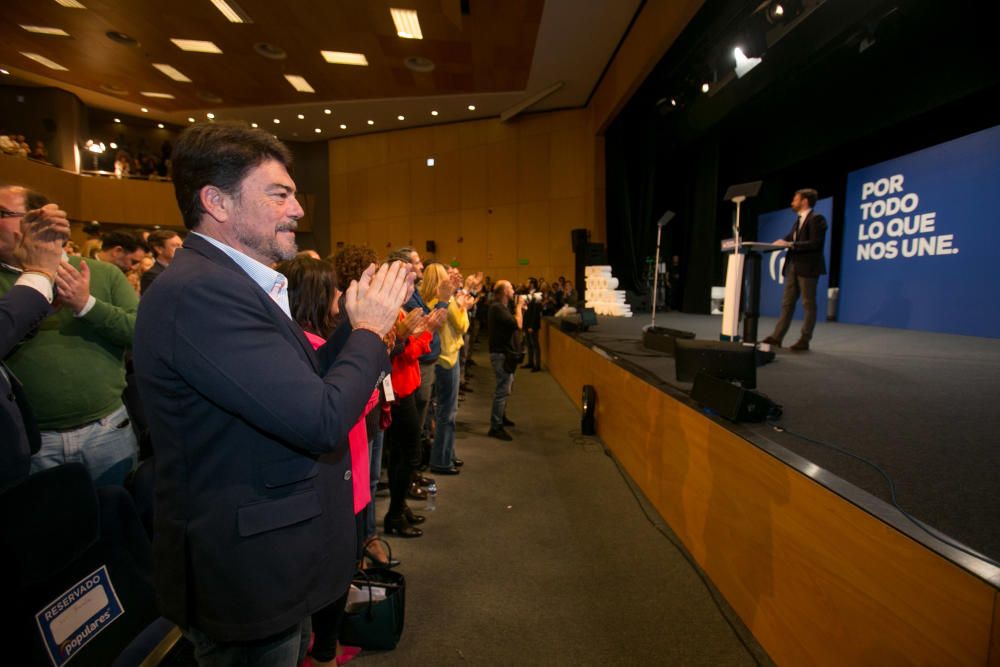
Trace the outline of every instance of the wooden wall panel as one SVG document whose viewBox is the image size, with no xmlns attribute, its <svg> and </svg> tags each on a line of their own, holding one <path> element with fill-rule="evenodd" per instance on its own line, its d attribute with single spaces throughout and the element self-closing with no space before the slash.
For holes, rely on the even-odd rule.
<svg viewBox="0 0 1000 667">
<path fill-rule="evenodd" d="M 331 141 L 332 224 L 342 229 L 346 224 L 369 223 L 377 230 L 363 235 L 352 230 L 352 238 L 364 238 L 381 252 L 386 238 L 396 245 L 402 218 L 411 220 L 406 236 L 422 253 L 426 239 L 437 242 L 436 259 L 449 263 L 454 259 L 466 270 L 506 271 L 506 277 L 518 281 L 531 275 L 552 278 L 570 271 L 573 263 L 568 230 L 593 224 L 593 182 L 589 176 L 594 140 L 589 127 L 587 110 L 524 115 L 509 123 L 487 120 L 386 133 L 378 142 L 370 135 Z M 428 154 L 436 158 L 434 167 L 425 166 Z M 530 260 L 528 266 L 517 263 L 522 258 Z"/>
<path fill-rule="evenodd" d="M 461 234 L 464 242 L 460 245 L 459 258 L 463 270 L 467 268 L 474 272 L 488 265 L 487 256 L 488 256 L 487 227 L 492 217 L 484 208 L 461 210 Z"/>
<path fill-rule="evenodd" d="M 519 137 L 517 170 L 518 178 L 518 202 L 525 202 L 539 201 L 549 198 L 551 193 L 550 180 L 550 144 L 548 135 L 534 135 L 526 134 Z"/>
<path fill-rule="evenodd" d="M 597 428 L 599 434 L 777 664 L 816 665 L 872 664 L 990 665 L 990 641 L 996 643 L 995 612 L 996 589 L 865 512 L 690 407 L 642 381 L 547 324 L 543 328 L 543 357 L 554 377 L 578 405 L 582 384 L 594 384 L 597 392 Z"/>
<path fill-rule="evenodd" d="M 494 207 L 517 202 L 518 164 L 518 153 L 516 140 L 488 145 L 487 155 L 488 165 L 488 179 L 487 204 Z"/>
</svg>

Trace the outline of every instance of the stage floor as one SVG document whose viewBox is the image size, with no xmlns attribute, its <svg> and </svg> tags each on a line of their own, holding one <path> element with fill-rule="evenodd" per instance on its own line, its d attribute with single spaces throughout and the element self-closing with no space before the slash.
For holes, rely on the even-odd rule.
<svg viewBox="0 0 1000 667">
<path fill-rule="evenodd" d="M 911 515 L 994 560 L 1000 560 L 1000 413 L 995 402 L 1000 393 L 1000 340 L 825 322 L 819 322 L 808 353 L 779 350 L 775 361 L 758 369 L 757 390 L 783 406 L 782 426 L 809 438 L 840 447 L 881 466 L 895 484 L 899 505 Z M 641 343 L 642 327 L 650 322 L 648 313 L 629 318 L 599 317 L 599 325 L 578 337 L 636 365 L 676 389 L 689 393 L 691 384 L 676 381 L 673 358 L 645 349 Z M 847 455 L 762 424 L 746 424 L 750 431 L 777 443 L 865 491 L 889 501 L 887 483 L 875 470 Z M 719 340 L 721 316 L 657 313 L 656 325 L 694 332 L 699 339 Z M 759 335 L 762 339 L 773 329 L 775 318 L 760 318 Z M 795 342 L 801 322 L 794 322 L 785 343 Z"/>
</svg>

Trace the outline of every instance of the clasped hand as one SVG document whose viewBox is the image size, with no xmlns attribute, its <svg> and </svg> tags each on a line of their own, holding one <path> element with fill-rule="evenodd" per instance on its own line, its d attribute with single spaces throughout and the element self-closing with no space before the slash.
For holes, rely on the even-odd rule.
<svg viewBox="0 0 1000 667">
<path fill-rule="evenodd" d="M 384 264 L 379 267 L 373 264 L 366 269 L 359 280 L 352 281 L 345 294 L 345 308 L 354 328 L 362 328 L 371 330 L 384 338 L 395 326 L 399 311 L 416 278 L 411 265 L 397 261 L 390 264 Z"/>
</svg>

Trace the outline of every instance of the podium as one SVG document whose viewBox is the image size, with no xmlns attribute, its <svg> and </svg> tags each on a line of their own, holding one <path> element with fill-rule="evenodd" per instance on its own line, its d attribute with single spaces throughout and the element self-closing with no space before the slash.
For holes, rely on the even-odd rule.
<svg viewBox="0 0 1000 667">
<path fill-rule="evenodd" d="M 735 206 L 735 214 L 733 228 L 733 238 L 723 241 L 723 252 L 727 252 L 727 240 L 731 245 L 728 252 L 731 252 L 727 265 L 723 318 L 720 336 L 720 340 L 736 342 L 740 340 L 739 329 L 741 297 L 744 268 L 744 253 L 740 251 L 743 244 L 740 237 L 740 220 L 741 204 L 749 198 L 757 195 L 762 185 L 761 181 L 731 185 L 723 196 L 724 201 L 731 201 Z M 751 342 L 756 342 L 756 323 L 755 321 L 753 336 Z"/>
<path fill-rule="evenodd" d="M 745 303 L 742 340 L 746 343 L 757 343 L 757 330 L 760 312 L 761 263 L 763 254 L 786 249 L 784 246 L 758 242 L 740 242 L 738 252 L 734 239 L 726 239 L 722 245 L 723 253 L 731 253 L 728 267 L 734 273 L 727 272 L 726 282 L 727 296 L 724 314 L 729 313 L 729 305 L 730 283 L 733 283 L 735 311 L 731 330 L 735 336 L 738 331 L 741 289 L 745 281 L 749 289 Z M 748 266 L 743 262 L 745 256 Z M 724 319 L 724 335 L 726 323 Z"/>
</svg>

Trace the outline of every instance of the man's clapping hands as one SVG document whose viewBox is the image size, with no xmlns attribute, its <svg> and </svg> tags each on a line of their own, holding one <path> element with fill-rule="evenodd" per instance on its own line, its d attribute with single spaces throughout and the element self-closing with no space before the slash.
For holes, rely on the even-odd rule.
<svg viewBox="0 0 1000 667">
<path fill-rule="evenodd" d="M 372 263 L 363 273 L 360 280 L 352 281 L 345 294 L 345 308 L 354 328 L 368 329 L 384 337 L 395 327 L 399 310 L 408 294 L 412 290 L 415 274 L 410 264 L 397 261 L 390 264 L 384 264 L 379 267 Z"/>
</svg>

